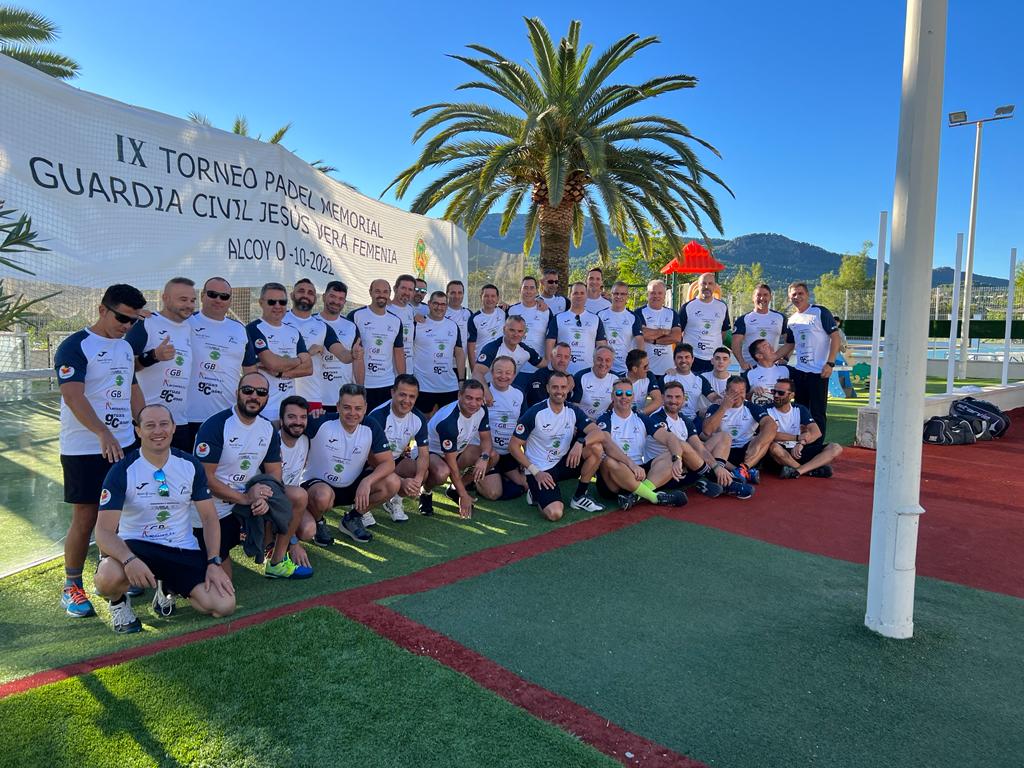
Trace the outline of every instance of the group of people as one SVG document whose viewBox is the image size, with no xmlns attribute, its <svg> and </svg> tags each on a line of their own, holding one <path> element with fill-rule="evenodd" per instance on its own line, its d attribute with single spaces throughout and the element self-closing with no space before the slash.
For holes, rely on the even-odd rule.
<svg viewBox="0 0 1024 768">
<path fill-rule="evenodd" d="M 618 281 L 605 294 L 603 274 L 596 268 L 563 296 L 556 271 L 522 278 L 517 304 L 503 303 L 497 286 L 483 285 L 476 313 L 464 307 L 465 285 L 456 280 L 433 292 L 411 274 L 370 283 L 368 304 L 343 316 L 349 288 L 339 280 L 328 283 L 321 297 L 311 280 L 261 286 L 259 318 L 245 325 L 230 317 L 232 286 L 215 276 L 198 288 L 188 277 L 167 282 L 158 312 L 146 312 L 143 294 L 128 284 L 111 285 L 103 295 L 95 323 L 65 339 L 54 356 L 61 394 L 61 459 L 72 522 L 66 539 L 63 608 L 74 618 L 95 614 L 81 577 L 92 532 L 102 556 L 94 579 L 97 593 L 108 599 L 115 632 L 140 631 L 130 598 L 152 588 L 154 612 L 168 617 L 183 596 L 199 611 L 222 617 L 234 611 L 231 555 L 238 545 L 274 579 L 308 579 L 314 572 L 305 545 L 332 546 L 335 531 L 360 543 L 370 543 L 378 506 L 396 523 L 407 522 L 406 499 L 424 516 L 434 514 L 434 489 L 441 490 L 469 518 L 478 497 L 498 501 L 524 496 L 549 521 L 561 519 L 566 508 L 599 513 L 609 502 L 624 510 L 641 501 L 670 506 L 687 504 L 687 492 L 750 499 L 767 465 L 783 478 L 828 477 L 841 447 L 824 442 L 827 385 L 840 339 L 830 311 L 810 303 L 806 284 L 792 283 L 787 294 L 796 311 L 788 317 L 771 308 L 771 288 L 757 286 L 753 310 L 731 322 L 712 273 L 700 276 L 698 295 L 676 311 L 666 305 L 666 284 L 651 280 L 643 307 L 629 309 L 629 285 Z M 564 479 L 577 481 L 567 502 L 558 485 Z M 326 519 L 333 509 L 341 509 L 336 529 Z M 742 373 L 729 373 L 734 357 Z"/>
</svg>

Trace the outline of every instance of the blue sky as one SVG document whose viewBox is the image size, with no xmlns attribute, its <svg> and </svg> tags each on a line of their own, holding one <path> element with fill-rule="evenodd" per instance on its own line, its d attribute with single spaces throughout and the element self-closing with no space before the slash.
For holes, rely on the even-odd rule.
<svg viewBox="0 0 1024 768">
<path fill-rule="evenodd" d="M 683 72 L 701 78 L 698 88 L 657 98 L 648 110 L 670 115 L 719 148 L 724 158 L 705 158 L 737 194 L 720 196 L 726 236 L 772 231 L 843 253 L 877 237 L 879 211 L 891 208 L 898 124 L 905 8 L 899 0 L 861 0 L 855 3 L 789 2 L 589 2 L 566 12 L 560 4 L 528 2 L 514 5 L 446 3 L 276 3 L 249 2 L 121 3 L 16 3 L 49 16 L 62 27 L 57 48 L 83 65 L 75 86 L 180 117 L 195 109 L 228 128 L 236 114 L 246 114 L 253 132 L 266 135 L 285 122 L 294 121 L 284 144 L 308 160 L 322 159 L 339 168 L 339 176 L 374 197 L 419 153 L 410 140 L 417 123 L 409 111 L 427 103 L 458 99 L 453 86 L 472 78 L 470 68 L 443 55 L 464 52 L 466 43 L 480 43 L 523 61 L 529 54 L 522 17 L 539 15 L 557 40 L 573 17 L 583 21 L 582 38 L 599 50 L 630 31 L 662 39 L 621 70 L 622 80 L 637 82 L 654 75 Z M 1018 49 L 1024 6 L 1012 0 L 950 0 L 943 112 L 965 108 L 971 116 L 991 115 L 996 106 L 1012 102 L 1024 112 L 1024 69 Z M 1010 246 L 1024 246 L 1024 115 L 985 127 L 976 254 L 977 272 L 1006 276 Z M 935 265 L 953 265 L 956 233 L 967 229 L 974 136 L 973 128 L 942 130 Z"/>
</svg>

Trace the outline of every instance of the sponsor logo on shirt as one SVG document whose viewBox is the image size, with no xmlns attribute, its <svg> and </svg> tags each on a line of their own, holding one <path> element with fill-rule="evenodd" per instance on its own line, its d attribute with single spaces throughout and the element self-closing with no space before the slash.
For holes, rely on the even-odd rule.
<svg viewBox="0 0 1024 768">
<path fill-rule="evenodd" d="M 521 434 L 525 433 L 525 426 L 522 424 L 517 424 L 516 428 L 515 429 L 516 434 Z"/>
<path fill-rule="evenodd" d="M 105 488 L 101 491 L 100 500 L 100 505 L 104 505 L 108 503 L 111 499 L 111 495 L 110 491 Z"/>
<path fill-rule="evenodd" d="M 197 445 L 195 449 L 195 454 L 199 457 L 206 457 L 210 452 L 210 447 L 208 443 L 202 442 Z"/>
<path fill-rule="evenodd" d="M 74 367 L 65 365 L 60 367 L 59 372 L 59 377 L 62 379 L 67 379 L 74 375 L 75 371 Z"/>
<path fill-rule="evenodd" d="M 265 343 L 267 342 L 262 339 L 257 339 L 255 342 L 255 347 L 258 349 L 262 349 L 266 348 L 267 344 Z"/>
<path fill-rule="evenodd" d="M 445 439 L 442 443 L 442 447 L 446 450 L 450 450 L 453 446 L 453 442 L 449 439 Z"/>
</svg>

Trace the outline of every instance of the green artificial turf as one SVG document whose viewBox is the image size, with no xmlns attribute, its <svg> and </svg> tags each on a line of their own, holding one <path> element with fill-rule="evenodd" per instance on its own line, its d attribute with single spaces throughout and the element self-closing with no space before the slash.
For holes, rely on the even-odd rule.
<svg viewBox="0 0 1024 768">
<path fill-rule="evenodd" d="M 240 548 L 235 550 L 235 583 L 238 606 L 237 617 L 321 594 L 334 592 L 393 577 L 405 575 L 475 551 L 528 538 L 592 515 L 571 511 L 558 524 L 545 521 L 534 508 L 527 507 L 524 500 L 498 503 L 479 501 L 472 520 L 459 519 L 454 503 L 437 493 L 434 503 L 436 514 L 428 519 L 414 512 L 414 501 L 405 500 L 410 522 L 394 523 L 378 509 L 373 542 L 363 545 L 342 536 L 330 549 L 306 545 L 316 574 L 310 579 L 298 581 L 269 580 L 262 577 L 262 567 L 245 557 Z M 147 607 L 153 593 L 135 600 L 136 610 L 145 625 L 143 633 L 119 637 L 111 631 L 105 601 L 93 598 L 100 618 L 73 619 L 66 616 L 58 601 L 63 581 L 63 560 L 59 559 L 0 580 L 0 682 L 39 671 L 209 626 L 218 621 L 195 613 L 184 601 L 179 601 L 179 613 L 170 619 L 156 619 Z M 85 571 L 86 588 L 90 591 L 96 563 L 94 547 Z M 341 516 L 337 509 L 327 516 L 333 530 Z"/>
<path fill-rule="evenodd" d="M 198 643 L 0 700 L 0 766 L 86 766 L 90 768 L 136 766 L 391 766 L 397 768 L 467 766 L 613 766 L 618 764 L 558 728 L 535 718 L 433 660 L 408 653 L 331 609 L 318 608 L 263 624 L 223 638 Z"/>
<path fill-rule="evenodd" d="M 388 601 L 388 606 L 457 640 L 525 678 L 569 698 L 635 733 L 712 765 L 758 768 L 769 766 L 919 766 L 923 768 L 1019 765 L 1024 751 L 1024 600 L 919 577 L 913 640 L 887 640 L 864 629 L 866 567 L 790 550 L 692 524 L 655 517 L 636 526 L 548 553 L 436 590 Z"/>
</svg>

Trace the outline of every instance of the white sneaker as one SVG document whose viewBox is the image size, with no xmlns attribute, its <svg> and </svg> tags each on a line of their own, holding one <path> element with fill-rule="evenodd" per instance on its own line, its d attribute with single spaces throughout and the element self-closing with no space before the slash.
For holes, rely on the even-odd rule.
<svg viewBox="0 0 1024 768">
<path fill-rule="evenodd" d="M 366 528 L 376 525 L 376 521 L 372 513 L 368 511 L 362 515 L 361 520 L 363 527 Z"/>
<path fill-rule="evenodd" d="M 404 511 L 403 506 L 403 501 L 401 496 L 396 495 L 382 505 L 389 514 L 393 522 L 404 522 L 410 520 Z"/>
<path fill-rule="evenodd" d="M 573 497 L 570 503 L 571 508 L 595 513 L 603 511 L 604 507 L 587 496 L 581 497 Z"/>
<path fill-rule="evenodd" d="M 527 488 L 526 495 L 526 501 L 528 505 L 532 506 L 534 505 L 534 501 L 532 496 L 532 492 L 528 489 Z"/>
<path fill-rule="evenodd" d="M 160 616 L 166 618 L 172 616 L 176 609 L 176 595 L 169 591 L 165 592 L 163 586 L 162 580 L 157 580 L 157 588 L 152 603 L 153 612 Z"/>
<path fill-rule="evenodd" d="M 142 627 L 141 623 L 132 609 L 130 598 L 126 595 L 121 603 L 115 604 L 111 603 L 109 606 L 111 614 L 113 630 L 117 633 L 135 633 L 141 631 Z"/>
</svg>

